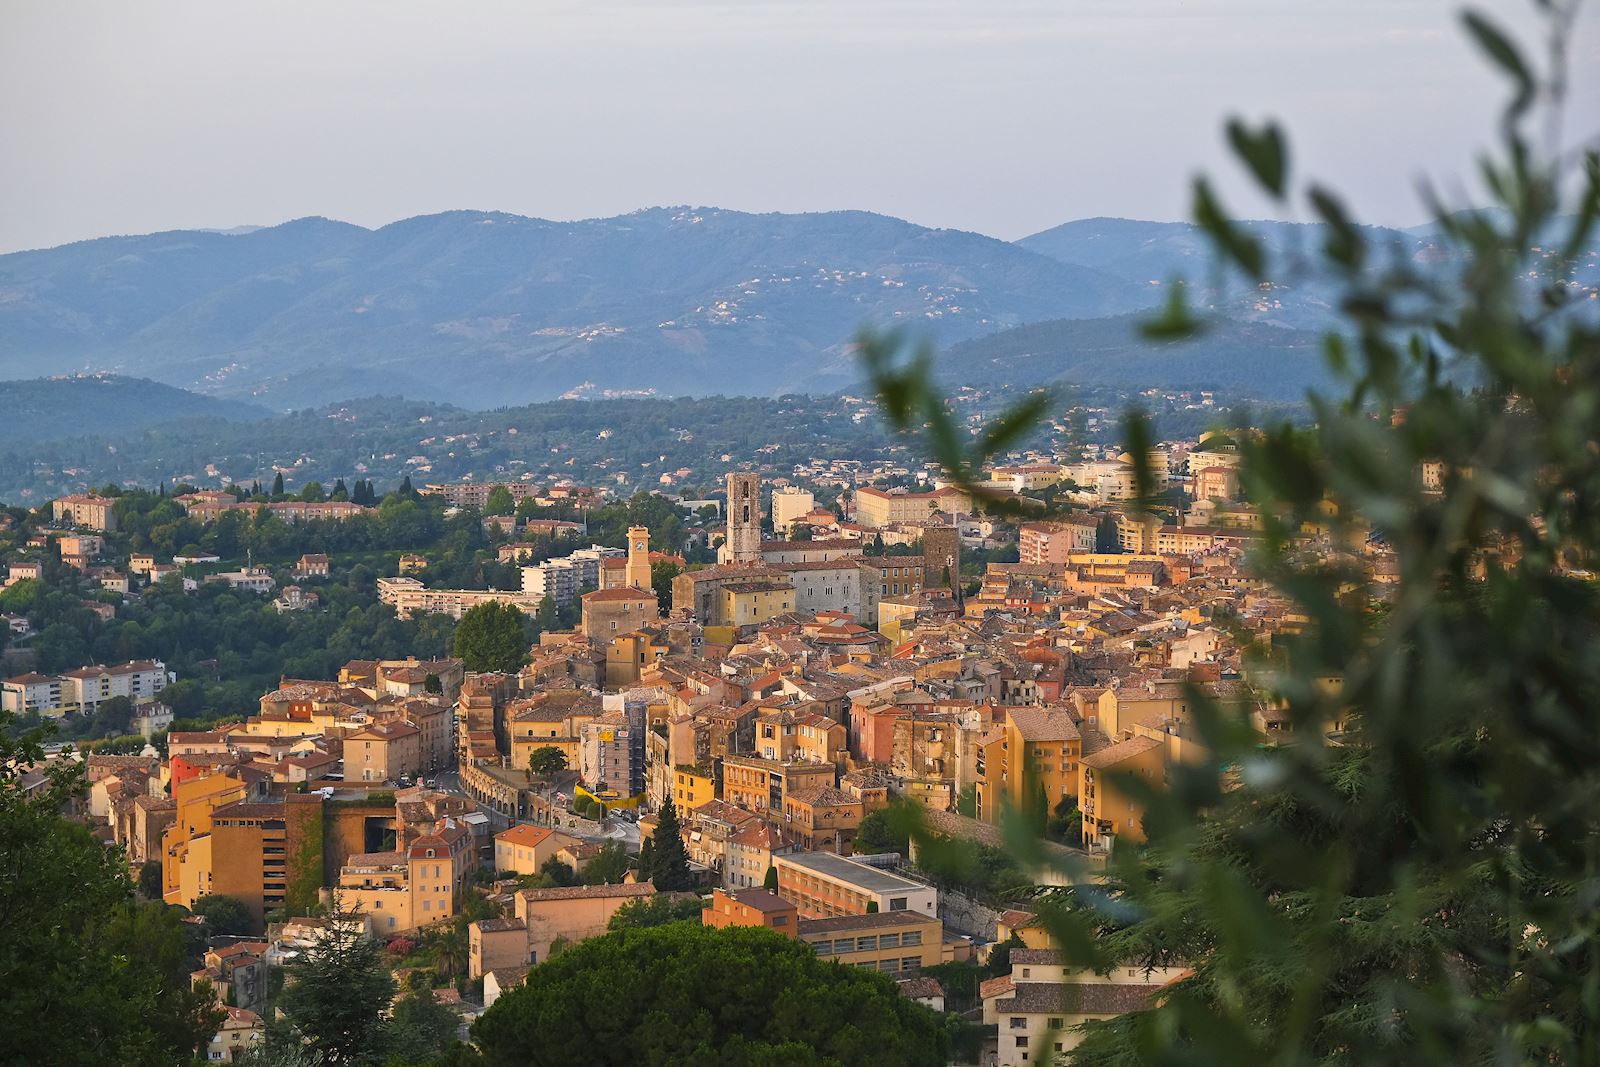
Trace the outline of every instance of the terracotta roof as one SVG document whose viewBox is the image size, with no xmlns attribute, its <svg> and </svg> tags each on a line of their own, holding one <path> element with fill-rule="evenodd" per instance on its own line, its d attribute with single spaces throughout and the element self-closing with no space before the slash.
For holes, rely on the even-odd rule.
<svg viewBox="0 0 1600 1067">
<path fill-rule="evenodd" d="M 1013 990 L 1013 983 L 1010 974 L 982 981 L 979 986 L 979 996 L 980 1000 L 986 1001 L 992 998 L 1010 995 Z"/>
<path fill-rule="evenodd" d="M 1157 738 L 1146 736 L 1138 736 L 1111 744 L 1083 758 L 1083 764 L 1094 769 L 1104 769 L 1156 748 L 1162 747 L 1162 742 Z"/>
<path fill-rule="evenodd" d="M 555 833 L 552 829 L 525 824 L 519 824 L 495 835 L 496 840 L 518 845 L 536 846 L 550 838 Z"/>
</svg>

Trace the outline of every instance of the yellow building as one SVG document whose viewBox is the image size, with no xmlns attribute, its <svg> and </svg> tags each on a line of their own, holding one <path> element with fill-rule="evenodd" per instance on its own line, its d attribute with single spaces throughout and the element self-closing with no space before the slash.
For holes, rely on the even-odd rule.
<svg viewBox="0 0 1600 1067">
<path fill-rule="evenodd" d="M 1084 846 L 1091 849 L 1108 848 L 1113 838 L 1124 838 L 1138 842 L 1145 840 L 1143 828 L 1144 807 L 1115 778 L 1120 775 L 1134 775 L 1157 786 L 1165 780 L 1166 746 L 1161 739 L 1151 736 L 1135 736 L 1115 743 L 1083 758 L 1080 763 L 1078 788 Z"/>
<path fill-rule="evenodd" d="M 175 782 L 171 791 L 176 805 L 174 822 L 163 834 L 163 898 L 166 903 L 190 907 L 200 897 L 209 894 L 212 880 L 211 852 L 212 815 L 216 808 L 245 799 L 248 787 L 240 780 L 219 773 Z"/>
<path fill-rule="evenodd" d="M 563 848 L 578 843 L 578 839 L 551 829 L 527 824 L 519 824 L 495 835 L 495 872 L 514 872 L 520 875 L 533 875 L 538 873 L 544 864 Z"/>
<path fill-rule="evenodd" d="M 436 833 L 421 836 L 401 851 L 351 855 L 341 869 L 336 895 L 340 908 L 359 911 L 369 917 L 376 935 L 384 936 L 416 930 L 453 917 L 477 862 L 472 833 L 462 826 L 450 826 Z"/>
<path fill-rule="evenodd" d="M 698 808 L 716 799 L 715 780 L 709 773 L 704 773 L 693 768 L 680 766 L 673 770 L 673 801 L 677 811 L 681 814 Z"/>
<path fill-rule="evenodd" d="M 1028 805 L 1036 804 L 1041 793 L 1051 812 L 1062 800 L 1077 797 L 1082 737 L 1071 715 L 1063 708 L 1015 707 L 1007 709 L 1005 721 L 980 739 L 977 761 L 977 818 L 990 823 L 998 822 L 1004 809 L 1027 810 Z"/>
<path fill-rule="evenodd" d="M 532 751 L 544 747 L 555 747 L 565 756 L 568 768 L 575 769 L 580 765 L 582 727 L 602 714 L 601 702 L 591 694 L 575 689 L 565 690 L 551 689 L 508 704 L 506 710 L 506 719 L 511 749 L 511 767 L 526 770 Z"/>
<path fill-rule="evenodd" d="M 724 600 L 723 617 L 729 625 L 735 627 L 757 625 L 767 622 L 779 615 L 794 610 L 795 594 L 792 584 L 764 581 L 750 581 L 731 584 L 723 587 L 722 594 Z"/>
<path fill-rule="evenodd" d="M 631 527 L 628 532 L 628 554 L 624 574 L 624 581 L 627 586 L 648 591 L 652 589 L 651 572 L 649 557 L 649 530 L 645 527 Z"/>
<path fill-rule="evenodd" d="M 658 634 L 645 628 L 614 636 L 606 645 L 605 687 L 611 690 L 633 687 L 639 684 L 642 671 L 670 653 L 670 645 Z"/>
</svg>

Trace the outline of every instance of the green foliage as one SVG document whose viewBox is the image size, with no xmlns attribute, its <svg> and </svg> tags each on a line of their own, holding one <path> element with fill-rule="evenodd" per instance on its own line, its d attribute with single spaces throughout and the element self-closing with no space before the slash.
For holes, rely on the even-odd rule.
<svg viewBox="0 0 1600 1067">
<path fill-rule="evenodd" d="M 198 898 L 191 909 L 192 913 L 205 919 L 208 933 L 214 935 L 241 935 L 251 933 L 254 924 L 246 906 L 236 898 L 224 895 L 211 894 Z"/>
<path fill-rule="evenodd" d="M 567 761 L 565 753 L 559 748 L 552 746 L 542 746 L 530 751 L 528 772 L 537 777 L 546 777 L 567 769 Z"/>
<path fill-rule="evenodd" d="M 388 1049 L 390 1061 L 411 1065 L 426 1063 L 441 1055 L 455 1043 L 460 1020 L 456 1012 L 442 1004 L 427 989 L 410 993 L 395 1002 L 389 1026 Z"/>
<path fill-rule="evenodd" d="M 139 871 L 137 886 L 139 893 L 145 900 L 158 901 L 162 899 L 163 893 L 163 876 L 162 863 L 158 860 L 149 860 L 142 864 Z"/>
<path fill-rule="evenodd" d="M 1163 788 L 1127 777 L 1119 784 L 1146 805 L 1144 846 L 1118 840 L 1102 886 L 1062 892 L 1039 912 L 1075 965 L 1191 967 L 1152 1009 L 1089 1026 L 1074 1063 L 1401 1064 L 1593 1062 L 1600 1054 L 1600 929 L 1593 894 L 1599 862 L 1600 745 L 1592 721 L 1600 696 L 1600 590 L 1588 570 L 1600 549 L 1600 452 L 1593 443 L 1600 404 L 1600 338 L 1590 294 L 1573 273 L 1600 214 L 1600 155 L 1565 155 L 1549 140 L 1537 152 L 1523 132 L 1536 102 L 1561 107 L 1573 4 L 1540 4 L 1553 44 L 1550 69 L 1538 73 L 1506 35 L 1474 13 L 1468 31 L 1512 83 L 1498 154 L 1479 168 L 1492 205 L 1455 213 L 1433 198 L 1435 246 L 1427 271 L 1409 255 L 1388 255 L 1330 191 L 1308 185 L 1304 199 L 1325 227 L 1316 262 L 1278 264 L 1253 229 L 1232 221 L 1208 184 L 1196 185 L 1197 219 L 1228 269 L 1264 279 L 1314 273 L 1338 287 L 1342 328 L 1323 342 L 1340 394 L 1312 398 L 1315 426 L 1276 425 L 1239 439 L 1242 487 L 1263 525 L 1252 568 L 1310 621 L 1304 632 L 1249 649 L 1249 679 L 1285 712 L 1284 745 L 1262 746 L 1243 709 L 1190 693 L 1196 730 L 1210 756 L 1170 767 Z M 1288 151 L 1279 135 L 1235 128 L 1235 146 L 1267 193 L 1289 199 Z M 881 359 L 873 368 L 889 408 L 912 431 L 929 411 L 918 372 Z M 1399 564 L 1398 586 L 1372 585 L 1355 552 L 1376 532 Z M 1018 863 L 1051 862 L 1022 820 L 1011 820 L 1007 842 Z M 1422 491 L 1422 464 L 1441 463 L 1443 492 Z M 1124 430 L 1131 452 L 1149 428 L 1133 416 Z M 943 462 L 950 442 L 932 425 L 928 445 Z"/>
<path fill-rule="evenodd" d="M 152 1067 L 189 1060 L 210 1037 L 219 1021 L 208 984 L 191 990 L 186 932 L 178 912 L 159 903 L 135 903 L 120 850 L 109 849 L 59 815 L 62 805 L 82 789 L 82 766 L 66 759 L 41 764 L 41 731 L 12 735 L 12 715 L 0 713 L 0 894 L 0 912 L 7 924 L 0 948 L 0 1064 L 121 1062 Z M 40 766 L 47 775 L 38 790 L 23 790 L 21 776 Z"/>
<path fill-rule="evenodd" d="M 506 486 L 496 486 L 489 494 L 484 507 L 482 513 L 489 516 L 501 516 L 513 514 L 517 506 Z"/>
<path fill-rule="evenodd" d="M 602 846 L 601 850 L 585 864 L 581 873 L 582 882 L 587 885 L 614 884 L 621 883 L 631 867 L 629 855 L 623 845 L 618 842 L 609 842 Z"/>
<path fill-rule="evenodd" d="M 938 1065 L 946 1063 L 947 1039 L 939 1017 L 900 995 L 886 976 L 819 960 L 807 946 L 760 928 L 715 929 L 683 922 L 655 927 L 611 933 L 574 946 L 532 970 L 524 986 L 505 993 L 471 1031 L 487 1065 L 635 1064 L 639 1063 L 814 1064 L 823 1067 Z"/>
<path fill-rule="evenodd" d="M 532 635 L 527 616 L 513 605 L 490 601 L 475 606 L 467 611 L 458 623 L 454 632 L 452 653 L 463 660 L 467 671 L 481 672 L 494 671 L 515 672 L 525 664 L 532 641 Z"/>
<path fill-rule="evenodd" d="M 777 872 L 775 866 L 769 865 L 763 881 L 763 888 L 770 892 L 776 893 L 779 886 L 779 881 Z"/>
<path fill-rule="evenodd" d="M 656 594 L 661 612 L 664 616 L 671 612 L 671 587 L 673 579 L 683 571 L 679 564 L 669 561 L 657 562 L 651 566 L 651 589 Z"/>
<path fill-rule="evenodd" d="M 395 982 L 385 962 L 382 943 L 361 935 L 359 924 L 351 922 L 348 914 L 335 915 L 323 937 L 287 968 L 289 979 L 277 1002 L 292 1027 L 328 1067 L 349 1067 L 383 1062 L 387 1035 L 383 1014 L 395 992 Z"/>
<path fill-rule="evenodd" d="M 651 897 L 630 900 L 621 905 L 608 922 L 608 931 L 654 927 L 673 922 L 700 922 L 705 903 L 698 896 L 661 893 Z"/>
<path fill-rule="evenodd" d="M 681 835 L 681 829 L 674 803 L 669 799 L 660 810 L 656 827 L 652 837 L 652 882 L 658 891 L 686 891 L 692 889 L 694 885 Z"/>
<path fill-rule="evenodd" d="M 570 886 L 578 884 L 578 878 L 576 872 L 569 865 L 554 857 L 550 857 L 540 867 L 538 878 L 546 882 L 551 886 Z"/>
<path fill-rule="evenodd" d="M 903 856 L 909 853 L 910 825 L 909 820 L 899 817 L 899 812 L 888 809 L 881 809 L 868 815 L 861 821 L 853 845 L 853 851 L 863 854 L 898 852 Z"/>
</svg>

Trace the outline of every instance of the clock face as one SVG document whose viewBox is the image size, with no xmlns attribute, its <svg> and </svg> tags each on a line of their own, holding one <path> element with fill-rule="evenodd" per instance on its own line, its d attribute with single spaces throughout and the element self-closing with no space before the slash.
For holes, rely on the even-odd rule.
<svg viewBox="0 0 1600 1067">
<path fill-rule="evenodd" d="M 642 542 L 636 542 L 635 545 L 635 551 L 645 551 L 645 544 Z"/>
</svg>

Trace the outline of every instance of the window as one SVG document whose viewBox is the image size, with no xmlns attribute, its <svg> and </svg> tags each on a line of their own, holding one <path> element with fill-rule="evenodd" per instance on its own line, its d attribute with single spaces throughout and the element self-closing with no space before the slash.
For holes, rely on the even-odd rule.
<svg viewBox="0 0 1600 1067">
<path fill-rule="evenodd" d="M 890 898 L 890 911 L 896 911 L 907 910 L 907 898 L 903 897 Z"/>
<path fill-rule="evenodd" d="M 879 937 L 879 947 L 884 949 L 899 947 L 900 939 L 899 934 L 884 934 Z"/>
<path fill-rule="evenodd" d="M 833 944 L 831 940 L 824 940 L 813 944 L 814 952 L 820 956 L 833 955 Z"/>
<path fill-rule="evenodd" d="M 870 951 L 876 948 L 876 936 L 864 936 L 856 939 L 856 947 L 858 951 Z"/>
<path fill-rule="evenodd" d="M 1027 1025 L 1027 1019 L 1024 1017 L 1009 1017 L 1009 1028 L 1014 1030 L 1021 1029 L 1025 1029 Z"/>
<path fill-rule="evenodd" d="M 1031 976 L 1031 969 L 1026 967 L 1022 968 L 1022 977 L 1026 978 Z"/>
<path fill-rule="evenodd" d="M 922 931 L 906 931 L 901 938 L 901 944 L 906 947 L 919 946 L 922 944 Z"/>
<path fill-rule="evenodd" d="M 1020 1048 L 1024 1048 L 1028 1047 L 1028 1042 L 1029 1040 L 1027 1036 L 1019 1036 L 1015 1038 L 1016 1047 Z"/>
<path fill-rule="evenodd" d="M 1064 1022 L 1064 1018 L 1049 1018 L 1047 1024 L 1049 1029 L 1055 1030 L 1059 1030 L 1063 1028 Z"/>
</svg>

